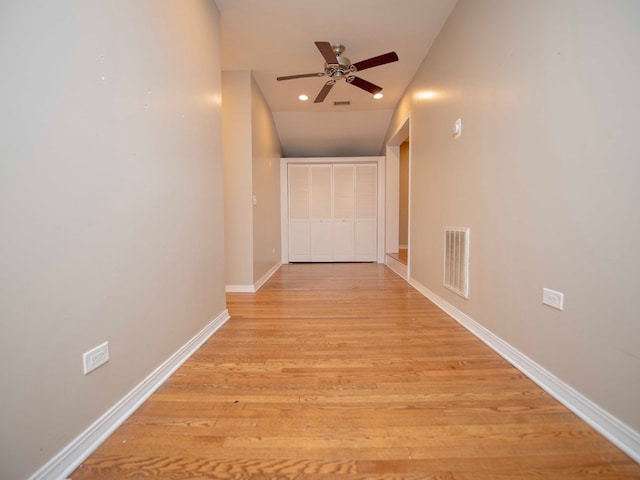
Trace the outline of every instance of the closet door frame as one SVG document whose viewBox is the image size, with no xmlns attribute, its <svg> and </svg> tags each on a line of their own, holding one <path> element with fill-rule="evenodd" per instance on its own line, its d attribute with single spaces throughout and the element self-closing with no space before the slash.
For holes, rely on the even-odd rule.
<svg viewBox="0 0 640 480">
<path fill-rule="evenodd" d="M 373 156 L 369 157 L 324 157 L 302 158 L 281 158 L 280 169 L 281 219 L 281 250 L 282 254 L 281 263 L 285 264 L 290 262 L 289 257 L 289 236 L 288 187 L 288 168 L 289 164 L 338 164 L 342 163 L 355 164 L 375 163 L 377 166 L 377 226 L 376 239 L 377 243 L 376 250 L 377 263 L 384 263 L 384 257 L 385 247 L 384 243 L 385 237 L 385 193 L 384 189 L 385 181 L 385 158 L 382 156 Z"/>
</svg>

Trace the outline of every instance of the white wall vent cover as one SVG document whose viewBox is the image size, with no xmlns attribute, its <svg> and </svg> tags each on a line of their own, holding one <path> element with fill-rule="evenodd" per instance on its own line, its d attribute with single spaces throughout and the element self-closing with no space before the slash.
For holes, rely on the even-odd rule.
<svg viewBox="0 0 640 480">
<path fill-rule="evenodd" d="M 443 282 L 444 286 L 461 296 L 467 299 L 469 298 L 469 247 L 470 229 L 457 227 L 445 227 L 444 250 L 444 278 Z"/>
</svg>

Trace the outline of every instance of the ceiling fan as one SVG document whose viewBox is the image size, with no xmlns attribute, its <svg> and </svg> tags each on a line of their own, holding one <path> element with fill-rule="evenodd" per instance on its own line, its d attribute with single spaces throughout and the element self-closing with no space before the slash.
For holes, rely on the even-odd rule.
<svg viewBox="0 0 640 480">
<path fill-rule="evenodd" d="M 325 84 L 315 99 L 313 103 L 319 103 L 323 102 L 335 83 L 339 80 L 343 79 L 347 82 L 372 94 L 379 93 L 383 88 L 354 75 L 354 74 L 359 71 L 400 60 L 395 52 L 391 52 L 364 60 L 352 64 L 350 60 L 341 54 L 346 50 L 343 44 L 332 45 L 328 42 L 315 42 L 316 46 L 324 58 L 325 62 L 324 71 L 316 73 L 312 73 L 277 77 L 278 81 L 310 77 L 318 77 L 327 76 L 330 78 Z"/>
</svg>

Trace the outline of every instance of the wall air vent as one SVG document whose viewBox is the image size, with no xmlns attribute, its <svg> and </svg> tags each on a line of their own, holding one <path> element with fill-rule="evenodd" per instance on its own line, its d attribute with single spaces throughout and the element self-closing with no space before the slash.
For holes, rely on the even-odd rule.
<svg viewBox="0 0 640 480">
<path fill-rule="evenodd" d="M 469 249 L 470 229 L 457 227 L 445 227 L 444 238 L 444 286 L 459 295 L 467 299 L 469 298 Z"/>
<path fill-rule="evenodd" d="M 350 105 L 350 101 L 334 101 L 334 106 L 346 106 Z"/>
</svg>

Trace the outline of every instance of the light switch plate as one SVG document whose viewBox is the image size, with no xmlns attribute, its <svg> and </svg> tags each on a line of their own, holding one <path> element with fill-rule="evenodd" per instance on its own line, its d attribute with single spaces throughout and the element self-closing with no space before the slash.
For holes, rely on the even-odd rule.
<svg viewBox="0 0 640 480">
<path fill-rule="evenodd" d="M 462 133 L 462 122 L 461 118 L 460 118 L 455 121 L 453 129 L 453 135 L 454 139 L 460 137 Z"/>
</svg>

